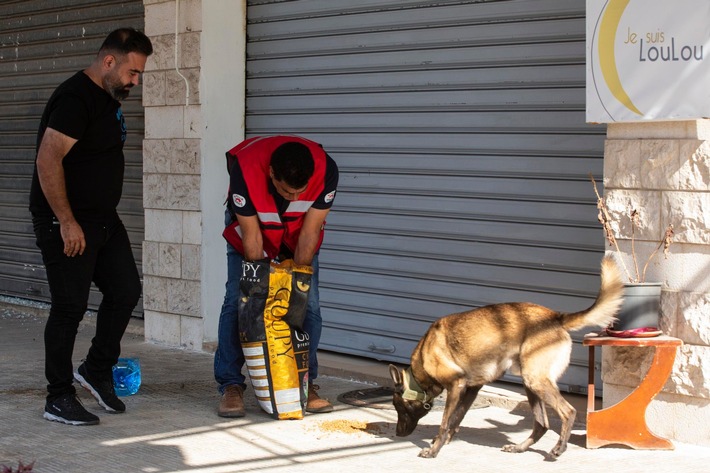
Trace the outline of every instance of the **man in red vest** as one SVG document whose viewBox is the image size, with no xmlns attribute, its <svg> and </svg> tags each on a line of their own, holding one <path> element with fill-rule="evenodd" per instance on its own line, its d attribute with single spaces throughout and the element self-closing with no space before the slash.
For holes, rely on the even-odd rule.
<svg viewBox="0 0 710 473">
<path fill-rule="evenodd" d="M 282 260 L 292 258 L 296 264 L 313 266 L 313 271 L 305 321 L 303 327 L 310 340 L 309 363 L 309 385 L 306 411 L 313 413 L 332 412 L 333 406 L 325 399 L 320 398 L 317 392 L 319 387 L 313 383 L 318 373 L 317 350 L 322 328 L 318 288 L 318 251 L 322 241 L 326 217 L 333 203 L 338 182 L 338 167 L 318 143 L 296 136 L 253 137 L 240 143 L 227 153 L 230 176 L 230 188 L 225 216 L 224 236 L 227 242 L 228 279 L 218 327 L 218 347 L 215 354 L 214 371 L 221 395 L 218 415 L 224 417 L 244 417 L 243 391 L 246 387 L 245 377 L 241 372 L 245 360 L 238 334 L 239 283 L 242 272 L 242 262 L 269 258 Z"/>
</svg>

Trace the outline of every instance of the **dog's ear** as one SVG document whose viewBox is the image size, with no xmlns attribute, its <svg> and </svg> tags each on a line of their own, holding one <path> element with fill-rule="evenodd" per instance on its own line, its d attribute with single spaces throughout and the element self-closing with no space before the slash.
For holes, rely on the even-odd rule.
<svg viewBox="0 0 710 473">
<path fill-rule="evenodd" d="M 403 380 L 401 372 L 395 365 L 389 364 L 389 372 L 392 379 L 395 385 L 395 390 L 401 392 L 403 389 Z"/>
</svg>

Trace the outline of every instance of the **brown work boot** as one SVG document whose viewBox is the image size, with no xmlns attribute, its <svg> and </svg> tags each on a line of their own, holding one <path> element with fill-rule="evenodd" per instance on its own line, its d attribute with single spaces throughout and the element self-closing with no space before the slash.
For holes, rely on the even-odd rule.
<svg viewBox="0 0 710 473">
<path fill-rule="evenodd" d="M 325 399 L 320 398 L 317 392 L 320 388 L 318 385 L 309 383 L 308 391 L 308 395 L 306 407 L 306 412 L 313 413 L 325 413 L 333 411 L 333 407 L 331 403 Z"/>
<path fill-rule="evenodd" d="M 238 385 L 230 385 L 225 388 L 224 393 L 221 398 L 218 410 L 218 415 L 221 417 L 225 417 L 232 418 L 245 416 L 245 412 L 243 400 L 243 388 Z"/>
</svg>

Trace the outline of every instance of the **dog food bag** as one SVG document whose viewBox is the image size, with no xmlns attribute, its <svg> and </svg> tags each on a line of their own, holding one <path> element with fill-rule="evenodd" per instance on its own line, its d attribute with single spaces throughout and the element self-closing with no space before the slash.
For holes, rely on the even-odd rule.
<svg viewBox="0 0 710 473">
<path fill-rule="evenodd" d="M 309 337 L 302 329 L 312 274 L 312 267 L 295 265 L 291 259 L 280 263 L 266 261 L 244 262 L 240 286 L 239 321 L 239 334 L 246 361 L 248 373 L 260 408 L 277 419 L 302 419 L 307 398 Z"/>
</svg>

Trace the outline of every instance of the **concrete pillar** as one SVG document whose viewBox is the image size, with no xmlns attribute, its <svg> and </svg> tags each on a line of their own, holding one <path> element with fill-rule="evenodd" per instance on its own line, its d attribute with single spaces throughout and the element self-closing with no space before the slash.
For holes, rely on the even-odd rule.
<svg viewBox="0 0 710 473">
<path fill-rule="evenodd" d="M 220 234 L 223 226 L 222 205 L 228 184 L 224 152 L 244 137 L 245 2 L 225 0 L 144 0 L 146 33 L 154 44 L 154 54 L 149 58 L 143 80 L 143 98 L 145 109 L 144 172 L 145 239 L 143 246 L 145 339 L 170 345 L 200 350 L 205 339 L 216 339 L 217 324 L 226 275 L 225 246 Z"/>
</svg>

